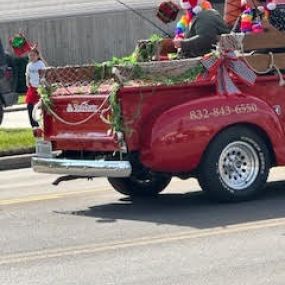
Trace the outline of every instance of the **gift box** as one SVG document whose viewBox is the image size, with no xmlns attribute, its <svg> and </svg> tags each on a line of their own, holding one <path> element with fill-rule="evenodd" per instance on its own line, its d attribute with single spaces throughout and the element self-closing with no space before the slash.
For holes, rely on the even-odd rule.
<svg viewBox="0 0 285 285">
<path fill-rule="evenodd" d="M 166 1 L 162 3 L 161 3 L 158 10 L 157 15 L 157 16 L 162 22 L 167 24 L 168 23 L 175 21 L 179 12 L 179 8 L 177 4 L 176 4 L 171 1 Z"/>
<path fill-rule="evenodd" d="M 9 39 L 9 42 L 16 56 L 17 55 L 19 57 L 23 56 L 29 52 L 30 50 L 31 52 L 32 47 L 31 43 L 28 42 L 25 37 L 21 34 L 17 34 L 15 35 Z"/>
</svg>

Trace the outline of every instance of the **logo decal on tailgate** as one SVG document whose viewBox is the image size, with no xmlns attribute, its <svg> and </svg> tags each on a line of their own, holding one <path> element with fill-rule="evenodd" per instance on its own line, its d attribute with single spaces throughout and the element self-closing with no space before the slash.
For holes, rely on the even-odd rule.
<svg viewBox="0 0 285 285">
<path fill-rule="evenodd" d="M 66 112 L 71 113 L 92 113 L 97 111 L 98 110 L 98 106 L 96 105 L 89 105 L 88 102 L 84 102 L 80 104 L 68 104 L 66 110 Z"/>
</svg>

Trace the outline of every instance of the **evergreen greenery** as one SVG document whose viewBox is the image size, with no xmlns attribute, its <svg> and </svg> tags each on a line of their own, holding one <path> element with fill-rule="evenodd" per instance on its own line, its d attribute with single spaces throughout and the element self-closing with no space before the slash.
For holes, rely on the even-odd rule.
<svg viewBox="0 0 285 285">
<path fill-rule="evenodd" d="M 49 86 L 40 85 L 38 88 L 38 92 L 41 98 L 43 103 L 43 108 L 44 106 L 47 111 L 52 107 L 52 96 L 53 92 L 55 92 L 57 88 L 57 85 L 55 84 L 53 84 Z"/>
</svg>

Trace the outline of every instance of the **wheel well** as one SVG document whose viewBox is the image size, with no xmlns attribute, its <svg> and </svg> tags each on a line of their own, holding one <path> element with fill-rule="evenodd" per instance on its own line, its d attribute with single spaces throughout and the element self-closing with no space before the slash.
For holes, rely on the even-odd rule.
<svg viewBox="0 0 285 285">
<path fill-rule="evenodd" d="M 272 143 L 269 137 L 265 131 L 263 129 L 256 125 L 248 123 L 237 123 L 228 126 L 220 130 L 212 139 L 209 143 L 204 153 L 201 161 L 203 161 L 204 157 L 204 156 L 207 152 L 208 149 L 211 144 L 216 138 L 219 134 L 228 129 L 235 127 L 244 127 L 254 132 L 262 138 L 267 146 L 270 153 L 271 161 L 271 166 L 275 166 L 276 164 L 276 158 Z"/>
</svg>

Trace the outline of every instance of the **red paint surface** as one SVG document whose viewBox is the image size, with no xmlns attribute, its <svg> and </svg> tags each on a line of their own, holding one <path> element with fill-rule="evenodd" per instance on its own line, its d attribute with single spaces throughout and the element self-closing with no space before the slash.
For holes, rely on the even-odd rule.
<svg viewBox="0 0 285 285">
<path fill-rule="evenodd" d="M 198 165 L 204 152 L 211 141 L 220 131 L 234 124 L 249 124 L 264 131 L 272 142 L 278 165 L 285 165 L 285 138 L 284 134 L 285 118 L 285 87 L 278 86 L 278 78 L 273 76 L 259 77 L 254 87 L 248 87 L 244 85 L 239 85 L 244 95 L 226 97 L 216 95 L 214 83 L 208 82 L 198 82 L 182 86 L 138 87 L 127 87 L 121 90 L 119 96 L 125 128 L 126 139 L 129 151 L 139 151 L 141 160 L 143 164 L 157 171 L 176 172 L 187 172 L 195 169 Z M 56 149 L 75 150 L 84 150 L 110 152 L 116 150 L 118 146 L 113 136 L 108 134 L 110 126 L 102 122 L 98 115 L 80 126 L 68 126 L 45 114 L 45 138 L 51 140 Z M 72 96 L 58 96 L 54 98 L 54 111 L 69 122 L 77 122 L 89 116 L 91 113 L 67 113 L 66 108 L 68 103 L 78 104 L 84 102 L 91 104 L 100 105 L 107 95 L 76 95 Z M 194 111 L 198 116 L 202 110 L 203 117 L 191 118 L 190 114 Z M 277 115 L 273 107 L 280 105 L 281 114 Z M 213 109 L 220 109 L 219 115 L 214 115 Z M 224 107 L 231 111 L 225 112 Z M 252 106 L 257 110 L 251 111 Z"/>
</svg>

